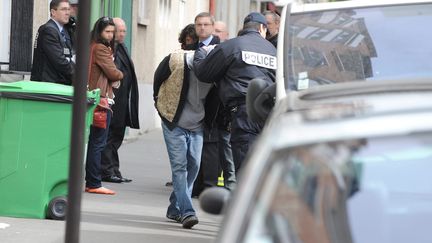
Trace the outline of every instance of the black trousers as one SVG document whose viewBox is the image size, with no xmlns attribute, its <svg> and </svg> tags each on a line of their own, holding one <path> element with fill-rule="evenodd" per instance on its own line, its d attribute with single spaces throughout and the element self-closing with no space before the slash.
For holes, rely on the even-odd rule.
<svg viewBox="0 0 432 243">
<path fill-rule="evenodd" d="M 262 130 L 263 125 L 252 121 L 248 119 L 246 108 L 246 105 L 242 104 L 231 109 L 231 138 L 230 140 L 232 148 L 232 153 L 235 166 L 236 179 L 238 180 L 238 176 L 241 169 L 245 166 L 244 161 L 249 150 L 252 146 L 256 138 Z"/>
<path fill-rule="evenodd" d="M 223 170 L 224 183 L 224 187 L 230 190 L 234 190 L 236 182 L 235 167 L 231 150 L 230 137 L 230 133 L 221 129 L 213 129 L 210 135 L 212 139 L 208 139 L 209 132 L 206 127 L 204 134 L 208 136 L 204 141 L 202 152 L 201 163 L 199 173 L 195 181 L 192 196 L 198 196 L 205 189 L 209 187 L 217 186 L 219 177 Z"/>
<path fill-rule="evenodd" d="M 206 127 L 204 127 L 204 140 L 203 144 L 201 160 L 200 169 L 197 177 L 194 183 L 193 191 L 192 192 L 192 196 L 199 196 L 202 191 L 206 188 L 214 186 L 217 186 L 218 178 L 220 173 L 219 156 L 217 134 L 217 129 L 210 130 Z"/>
<path fill-rule="evenodd" d="M 226 131 L 222 129 L 218 129 L 218 148 L 219 154 L 220 166 L 223 172 L 224 183 L 224 187 L 231 191 L 234 190 L 236 182 L 235 169 L 235 165 L 233 159 L 232 149 L 230 141 L 230 132 Z"/>
<path fill-rule="evenodd" d="M 125 134 L 126 127 L 116 127 L 110 126 L 108 136 L 107 143 L 102 153 L 101 166 L 101 174 L 102 178 L 112 176 L 117 176 L 123 178 L 119 169 L 120 165 L 118 151 L 123 141 Z"/>
</svg>

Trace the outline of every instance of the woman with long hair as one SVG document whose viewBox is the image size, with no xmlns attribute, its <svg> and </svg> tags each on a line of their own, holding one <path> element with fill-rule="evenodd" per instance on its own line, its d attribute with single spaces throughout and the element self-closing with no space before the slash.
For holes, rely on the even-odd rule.
<svg viewBox="0 0 432 243">
<path fill-rule="evenodd" d="M 101 98 L 107 98 L 110 105 L 114 103 L 113 88 L 118 87 L 123 76 L 122 72 L 116 68 L 113 57 L 114 42 L 115 36 L 115 25 L 112 18 L 106 17 L 101 17 L 95 24 L 91 33 L 91 48 L 89 68 L 89 75 L 88 86 L 89 90 L 100 89 L 100 94 Z M 115 191 L 102 187 L 101 178 L 101 155 L 106 143 L 112 113 L 108 110 L 107 115 L 106 128 L 101 128 L 91 125 L 87 151 L 86 166 L 86 184 L 85 191 L 91 193 L 115 195 Z"/>
</svg>

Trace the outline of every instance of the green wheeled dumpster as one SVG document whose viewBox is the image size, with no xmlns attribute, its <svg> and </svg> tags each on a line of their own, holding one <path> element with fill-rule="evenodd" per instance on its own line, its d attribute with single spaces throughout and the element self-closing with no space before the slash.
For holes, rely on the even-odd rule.
<svg viewBox="0 0 432 243">
<path fill-rule="evenodd" d="M 64 219 L 65 214 L 67 191 L 72 120 L 73 87 L 54 83 L 25 81 L 10 83 L 0 83 L 0 215 L 5 216 L 33 218 L 43 218 Z M 87 92 L 88 107 L 86 117 L 86 138 L 88 138 L 89 130 L 92 120 L 93 111 L 99 101 L 99 90 Z"/>
</svg>

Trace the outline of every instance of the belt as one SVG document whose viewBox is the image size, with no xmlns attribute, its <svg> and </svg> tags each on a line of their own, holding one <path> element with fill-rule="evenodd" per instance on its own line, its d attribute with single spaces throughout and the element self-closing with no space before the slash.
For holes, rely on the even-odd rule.
<svg viewBox="0 0 432 243">
<path fill-rule="evenodd" d="M 233 100 L 232 100 L 227 103 L 227 107 L 230 109 L 241 105 L 245 105 L 246 102 L 245 99 L 235 99 Z"/>
</svg>

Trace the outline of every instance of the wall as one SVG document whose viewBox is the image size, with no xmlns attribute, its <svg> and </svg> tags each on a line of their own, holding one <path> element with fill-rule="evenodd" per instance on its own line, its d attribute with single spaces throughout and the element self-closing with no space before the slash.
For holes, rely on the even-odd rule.
<svg viewBox="0 0 432 243">
<path fill-rule="evenodd" d="M 37 31 L 40 26 L 48 21 L 50 17 L 49 16 L 49 1 L 45 0 L 34 0 L 34 4 L 33 21 L 33 35 L 32 33 L 33 38 L 32 42 L 32 46 L 34 46 L 34 41 Z"/>
<path fill-rule="evenodd" d="M 228 30 L 230 38 L 236 37 L 238 32 L 242 28 L 244 19 L 251 11 L 251 5 L 250 1 L 242 1 L 220 0 L 216 0 L 216 9 L 215 16 L 216 20 L 224 21 L 227 25 Z M 252 10 L 255 11 L 257 10 Z"/>
</svg>

